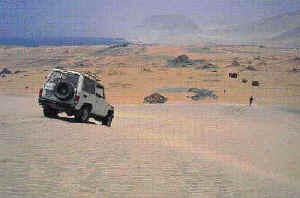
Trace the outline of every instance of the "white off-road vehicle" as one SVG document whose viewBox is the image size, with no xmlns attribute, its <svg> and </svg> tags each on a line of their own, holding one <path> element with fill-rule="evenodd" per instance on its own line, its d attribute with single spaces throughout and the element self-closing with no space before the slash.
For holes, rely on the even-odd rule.
<svg viewBox="0 0 300 198">
<path fill-rule="evenodd" d="M 39 103 L 43 108 L 43 112 L 46 117 L 56 117 L 58 113 L 66 112 L 68 116 L 75 116 L 75 120 L 82 122 L 87 122 L 90 117 L 93 117 L 94 119 L 102 122 L 102 124 L 110 127 L 114 116 L 114 107 L 106 102 L 104 88 L 92 74 L 86 73 L 81 73 L 73 71 L 67 71 L 59 69 L 54 69 L 48 76 L 46 81 L 42 89 L 40 89 L 39 96 Z"/>
</svg>

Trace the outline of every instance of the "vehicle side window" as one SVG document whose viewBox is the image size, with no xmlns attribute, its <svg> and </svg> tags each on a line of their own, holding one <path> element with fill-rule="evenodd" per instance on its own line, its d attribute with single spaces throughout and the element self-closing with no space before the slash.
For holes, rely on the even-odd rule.
<svg viewBox="0 0 300 198">
<path fill-rule="evenodd" d="M 100 98 L 105 98 L 104 93 L 104 88 L 98 85 L 96 87 L 96 96 Z"/>
<path fill-rule="evenodd" d="M 95 94 L 95 83 L 94 81 L 87 78 L 84 78 L 83 87 L 83 91 L 85 91 L 91 94 Z"/>
</svg>

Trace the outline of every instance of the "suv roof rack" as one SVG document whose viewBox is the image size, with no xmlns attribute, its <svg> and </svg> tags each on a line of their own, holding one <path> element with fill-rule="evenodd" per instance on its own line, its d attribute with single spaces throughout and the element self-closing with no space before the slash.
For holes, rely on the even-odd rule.
<svg viewBox="0 0 300 198">
<path fill-rule="evenodd" d="M 89 71 L 85 72 L 83 72 L 83 74 L 90 78 L 94 79 L 96 81 L 100 81 L 102 80 L 98 79 L 96 74 Z"/>
<path fill-rule="evenodd" d="M 78 74 L 80 73 L 98 82 L 102 81 L 99 79 L 98 78 L 96 74 L 92 72 L 88 71 L 84 72 L 80 72 L 69 70 L 57 68 L 52 69 L 54 70 L 64 72 L 69 72 L 78 73 Z"/>
</svg>

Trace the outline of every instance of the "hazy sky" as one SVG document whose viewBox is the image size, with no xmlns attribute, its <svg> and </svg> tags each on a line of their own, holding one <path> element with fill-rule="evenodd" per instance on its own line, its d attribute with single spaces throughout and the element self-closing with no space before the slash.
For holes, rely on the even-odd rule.
<svg viewBox="0 0 300 198">
<path fill-rule="evenodd" d="M 234 23 L 232 24 L 253 21 L 265 17 L 273 16 L 290 11 L 300 10 L 300 0 L 0 0 L 0 37 L 12 36 L 23 37 L 42 37 L 65 36 L 84 36 L 107 37 L 120 37 L 131 28 L 137 25 L 148 16 L 156 15 L 177 14 L 188 16 L 196 23 L 200 24 L 207 23 L 227 24 Z"/>
</svg>

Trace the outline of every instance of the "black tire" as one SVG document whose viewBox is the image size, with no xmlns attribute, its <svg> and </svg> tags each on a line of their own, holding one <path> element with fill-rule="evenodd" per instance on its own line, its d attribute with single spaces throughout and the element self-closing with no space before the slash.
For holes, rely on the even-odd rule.
<svg viewBox="0 0 300 198">
<path fill-rule="evenodd" d="M 90 111 L 91 111 L 90 107 L 86 106 L 84 106 L 76 113 L 75 114 L 75 120 L 81 122 L 88 122 L 88 121 L 90 117 Z"/>
<path fill-rule="evenodd" d="M 79 112 L 77 112 L 74 114 L 74 118 L 76 122 L 80 122 L 81 120 L 80 121 L 80 116 Z"/>
<path fill-rule="evenodd" d="M 63 82 L 59 82 L 55 87 L 54 90 L 54 94 L 58 99 L 63 100 L 67 100 L 71 98 L 74 94 L 74 89 L 72 85 L 73 84 L 71 84 L 67 82 L 61 81 Z"/>
<path fill-rule="evenodd" d="M 53 118 L 57 117 L 58 112 L 54 109 L 48 107 L 44 107 L 43 110 L 44 116 L 46 117 Z"/>
<path fill-rule="evenodd" d="M 107 116 L 102 120 L 102 124 L 108 127 L 111 127 L 112 122 L 113 118 L 113 113 L 111 112 L 109 112 Z"/>
</svg>

